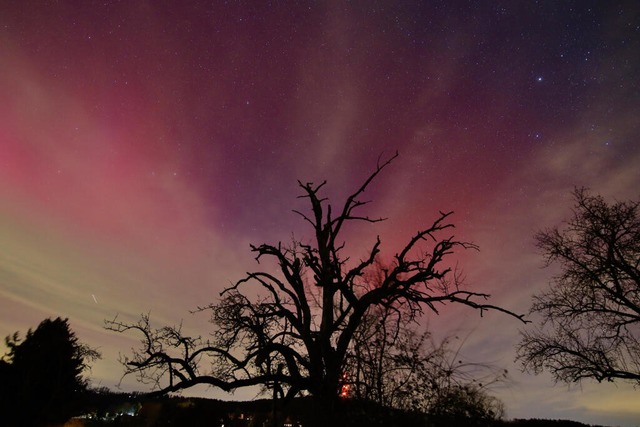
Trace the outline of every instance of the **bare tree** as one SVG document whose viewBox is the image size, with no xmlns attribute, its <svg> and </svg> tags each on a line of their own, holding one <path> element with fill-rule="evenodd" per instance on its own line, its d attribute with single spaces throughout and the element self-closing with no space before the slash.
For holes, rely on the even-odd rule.
<svg viewBox="0 0 640 427">
<path fill-rule="evenodd" d="M 551 372 L 557 381 L 576 382 L 589 378 L 599 381 L 621 379 L 640 384 L 640 220 L 637 201 L 628 201 L 609 204 L 600 196 L 592 196 L 584 189 L 575 189 L 575 205 L 572 217 L 561 230 L 557 227 L 538 233 L 536 239 L 546 258 L 547 265 L 559 265 L 560 271 L 546 291 L 534 297 L 531 312 L 543 316 L 540 329 L 523 333 L 518 349 L 518 358 L 525 369 L 537 373 L 545 369 Z"/>
<path fill-rule="evenodd" d="M 488 394 L 493 386 L 507 382 L 507 371 L 486 363 L 468 362 L 461 354 L 466 339 L 453 335 L 436 342 L 428 329 L 418 332 L 424 326 L 407 324 L 402 312 L 392 307 L 372 307 L 371 312 L 364 318 L 355 334 L 353 346 L 346 363 L 344 393 L 359 399 L 374 401 L 383 407 L 419 412 L 439 417 L 462 419 L 491 420 L 501 418 L 503 414 L 502 402 Z"/>
<path fill-rule="evenodd" d="M 303 197 L 310 202 L 310 212 L 293 211 L 310 225 L 313 235 L 311 242 L 295 241 L 290 246 L 263 244 L 251 247 L 258 262 L 270 259 L 276 262 L 274 268 L 251 273 L 221 293 L 221 300 L 199 309 L 210 312 L 214 330 L 209 340 L 183 336 L 180 327 L 151 328 L 147 315 L 134 325 L 116 320 L 106 322 L 106 328 L 121 332 L 135 329 L 142 335 L 142 347 L 124 360 L 127 374 L 137 374 L 142 381 L 152 381 L 159 392 L 177 391 L 198 384 L 209 384 L 227 390 L 256 385 L 279 386 L 288 397 L 301 393 L 313 395 L 323 406 L 326 414 L 331 413 L 339 399 L 346 361 L 358 328 L 371 307 L 401 307 L 409 321 L 427 309 L 437 312 L 440 305 L 454 303 L 480 310 L 497 310 L 522 320 L 522 316 L 485 302 L 489 295 L 460 288 L 444 261 L 458 249 L 477 249 L 474 244 L 456 240 L 452 234 L 451 213 L 440 213 L 431 225 L 413 235 L 403 249 L 393 257 L 393 261 L 375 286 L 366 280 L 366 272 L 373 268 L 380 251 L 381 240 L 377 237 L 363 258 L 354 262 L 342 253 L 346 244 L 340 240 L 341 233 L 348 224 L 354 222 L 374 223 L 384 220 L 360 214 L 360 209 L 369 203 L 360 199 L 373 180 L 397 157 L 397 153 L 385 161 L 381 161 L 360 187 L 355 190 L 337 211 L 319 193 L 325 184 L 299 183 Z"/>
</svg>

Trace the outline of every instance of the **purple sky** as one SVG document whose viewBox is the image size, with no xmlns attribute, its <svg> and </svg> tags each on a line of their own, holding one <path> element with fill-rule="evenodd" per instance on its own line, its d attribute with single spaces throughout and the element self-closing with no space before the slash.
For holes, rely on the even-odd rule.
<svg viewBox="0 0 640 427">
<path fill-rule="evenodd" d="M 640 176 L 640 6 L 636 1 L 537 1 L 293 2 L 115 1 L 63 1 L 0 2 L 0 336 L 28 329 L 48 316 L 67 316 L 81 339 L 104 353 L 91 372 L 92 385 L 114 386 L 122 372 L 116 357 L 136 344 L 136 338 L 105 332 L 102 320 L 116 316 L 129 320 L 149 311 L 157 324 L 184 322 L 186 330 L 207 333 L 206 316 L 192 317 L 188 310 L 216 298 L 221 289 L 255 267 L 248 244 L 311 237 L 292 209 L 306 209 L 295 181 L 328 181 L 326 194 L 337 203 L 372 171 L 379 156 L 399 151 L 400 156 L 372 186 L 367 214 L 388 217 L 387 222 L 348 229 L 348 250 L 357 256 L 380 234 L 386 257 L 443 211 L 455 210 L 456 237 L 477 243 L 482 251 L 455 255 L 472 289 L 493 294 L 492 302 L 522 313 L 528 310 L 531 295 L 545 286 L 554 271 L 544 268 L 531 238 L 536 230 L 555 225 L 569 214 L 573 186 L 586 186 L 610 200 L 637 198 Z M 512 385 L 495 392 L 506 404 L 508 417 L 569 418 L 585 422 L 632 426 L 640 423 L 637 392 L 627 385 L 585 383 L 580 387 L 554 386 L 551 377 L 522 374 L 512 360 L 521 325 L 505 316 L 449 307 L 429 320 L 437 336 L 470 334 L 463 351 L 469 359 L 494 363 L 511 371 Z M 218 398 L 220 391 L 198 391 Z M 128 380 L 126 389 L 140 387 Z"/>
</svg>

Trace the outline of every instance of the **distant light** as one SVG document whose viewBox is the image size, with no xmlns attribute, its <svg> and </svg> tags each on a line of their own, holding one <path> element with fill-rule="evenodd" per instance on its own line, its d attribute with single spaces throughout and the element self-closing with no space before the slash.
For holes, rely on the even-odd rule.
<svg viewBox="0 0 640 427">
<path fill-rule="evenodd" d="M 537 82 L 542 82 L 544 80 L 542 76 L 538 76 L 536 79 Z"/>
</svg>

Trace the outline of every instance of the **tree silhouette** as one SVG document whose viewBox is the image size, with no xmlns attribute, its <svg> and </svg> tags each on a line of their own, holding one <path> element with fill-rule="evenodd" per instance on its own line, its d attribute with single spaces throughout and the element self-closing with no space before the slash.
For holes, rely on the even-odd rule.
<svg viewBox="0 0 640 427">
<path fill-rule="evenodd" d="M 337 210 L 319 194 L 327 181 L 317 185 L 299 182 L 303 197 L 311 204 L 308 212 L 295 211 L 311 228 L 313 239 L 294 241 L 290 246 L 263 244 L 251 247 L 258 262 L 271 260 L 275 263 L 262 271 L 252 272 L 221 293 L 221 300 L 198 309 L 210 312 L 214 328 L 209 339 L 185 336 L 180 327 L 153 328 L 147 314 L 134 324 L 114 320 L 106 322 L 106 328 L 121 332 L 134 330 L 141 333 L 143 347 L 123 359 L 126 374 L 137 374 L 140 381 L 151 382 L 160 393 L 180 390 L 198 384 L 208 384 L 227 390 L 256 385 L 282 387 L 286 395 L 310 394 L 319 402 L 324 416 L 334 414 L 339 402 L 346 361 L 354 343 L 354 334 L 371 308 L 389 306 L 402 307 L 407 323 L 429 309 L 437 313 L 440 306 L 451 302 L 480 310 L 497 310 L 522 319 L 519 315 L 485 302 L 489 295 L 464 289 L 444 261 L 458 249 L 477 249 L 474 244 L 456 240 L 452 233 L 451 212 L 439 214 L 431 225 L 413 235 L 385 270 L 379 283 L 373 284 L 366 279 L 368 270 L 374 269 L 382 241 L 377 237 L 362 259 L 353 262 L 343 252 L 346 244 L 341 239 L 341 232 L 352 222 L 376 223 L 384 219 L 361 214 L 360 209 L 369 203 L 360 199 L 373 180 L 397 157 L 397 153 L 378 166 Z"/>
<path fill-rule="evenodd" d="M 392 307 L 375 307 L 361 324 L 355 335 L 353 349 L 346 363 L 347 376 L 343 389 L 355 397 L 373 401 L 385 407 L 427 414 L 449 425 L 455 420 L 458 424 L 470 425 L 474 422 L 497 420 L 503 416 L 502 402 L 488 394 L 491 387 L 507 381 L 507 372 L 489 364 L 465 361 L 461 354 L 465 340 L 453 335 L 437 342 L 428 330 L 419 334 L 416 328 L 403 322 L 402 312 Z"/>
<path fill-rule="evenodd" d="M 531 312 L 542 315 L 542 327 L 533 331 L 524 332 L 518 348 L 518 358 L 525 369 L 538 373 L 545 369 L 551 372 L 557 381 L 576 382 L 589 378 L 599 381 L 623 379 L 640 385 L 640 220 L 637 201 L 628 201 L 609 204 L 600 196 L 592 196 L 584 189 L 576 189 L 574 193 L 575 205 L 572 216 L 562 229 L 556 227 L 539 233 L 536 237 L 539 248 L 543 251 L 548 265 L 560 265 L 560 273 L 554 279 L 548 290 L 534 297 Z"/>
<path fill-rule="evenodd" d="M 29 330 L 22 341 L 17 332 L 5 339 L 9 352 L 4 356 L 0 372 L 3 376 L 2 393 L 2 414 L 7 417 L 7 425 L 32 425 L 37 426 L 64 422 L 70 418 L 78 408 L 79 399 L 87 384 L 80 374 L 87 366 L 87 362 L 100 357 L 96 351 L 79 342 L 69 326 L 68 319 L 55 318 L 42 321 L 35 331 Z"/>
</svg>

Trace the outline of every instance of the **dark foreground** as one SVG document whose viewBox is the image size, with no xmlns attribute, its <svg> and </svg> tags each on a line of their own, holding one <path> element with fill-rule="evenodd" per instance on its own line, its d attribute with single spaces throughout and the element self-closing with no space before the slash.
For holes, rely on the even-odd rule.
<svg viewBox="0 0 640 427">
<path fill-rule="evenodd" d="M 381 408 L 369 403 L 346 401 L 339 410 L 340 415 L 332 417 L 330 422 L 326 421 L 326 415 L 319 412 L 308 399 L 296 399 L 288 403 L 280 402 L 275 406 L 272 400 L 259 400 L 247 402 L 232 402 L 198 398 L 169 397 L 153 398 L 141 395 L 134 395 L 107 393 L 94 393 L 86 402 L 86 413 L 67 422 L 66 427 L 76 427 L 121 426 L 126 427 L 179 426 L 250 427 L 321 427 L 327 425 L 331 427 L 363 427 L 367 426 L 412 427 L 442 427 L 446 426 L 499 427 L 589 427 L 579 422 L 560 420 L 482 420 L 459 417 L 436 417 L 423 414 Z"/>
</svg>

